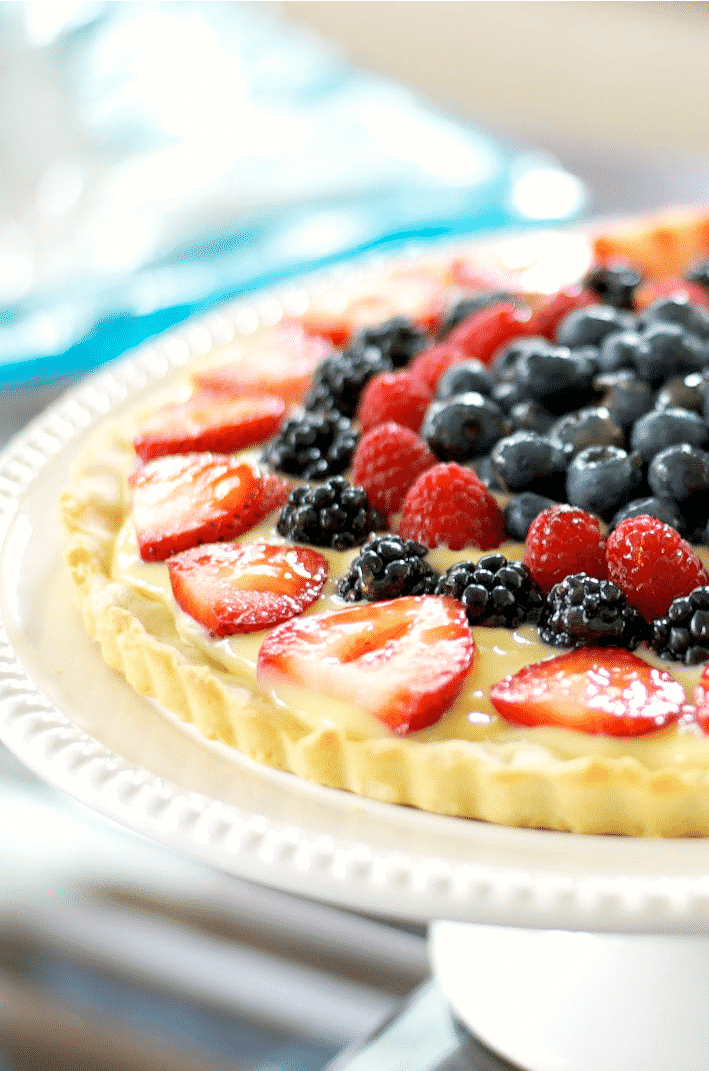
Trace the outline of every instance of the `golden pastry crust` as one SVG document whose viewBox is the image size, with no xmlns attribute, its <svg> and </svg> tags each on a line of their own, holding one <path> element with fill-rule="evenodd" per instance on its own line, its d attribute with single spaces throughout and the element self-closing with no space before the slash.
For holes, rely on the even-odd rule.
<svg viewBox="0 0 709 1071">
<path fill-rule="evenodd" d="M 125 477 L 134 461 L 124 428 L 109 432 L 105 423 L 92 434 L 85 461 L 60 500 L 60 514 L 67 538 L 67 563 L 73 588 L 87 634 L 98 642 L 105 663 L 124 676 L 132 688 L 196 727 L 206 737 L 234 747 L 256 761 L 320 784 L 373 799 L 442 814 L 506 825 L 595 834 L 672 837 L 709 835 L 709 742 L 693 740 L 687 763 L 676 757 L 682 747 L 668 746 L 668 763 L 645 762 L 643 750 L 592 748 L 578 754 L 550 745 L 547 738 L 520 729 L 508 739 L 433 739 L 359 734 L 325 721 L 311 722 L 275 703 L 257 684 L 230 672 L 177 628 L 175 608 L 116 576 L 113 565 L 117 541 L 131 510 Z"/>
</svg>

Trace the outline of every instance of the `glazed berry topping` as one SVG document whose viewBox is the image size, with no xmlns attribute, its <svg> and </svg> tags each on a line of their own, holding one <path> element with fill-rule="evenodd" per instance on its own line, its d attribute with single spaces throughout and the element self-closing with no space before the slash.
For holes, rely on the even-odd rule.
<svg viewBox="0 0 709 1071">
<path fill-rule="evenodd" d="M 418 432 L 431 399 L 433 392 L 426 382 L 420 378 L 411 370 L 403 370 L 392 373 L 384 373 L 374 376 L 366 385 L 362 393 L 356 415 L 363 431 L 385 422 L 393 421 Z"/>
<path fill-rule="evenodd" d="M 590 346 L 598 347 L 608 335 L 621 331 L 632 330 L 636 322 L 634 315 L 607 304 L 594 304 L 572 311 L 559 323 L 556 333 L 556 341 L 561 345 L 572 349 Z"/>
<path fill-rule="evenodd" d="M 306 480 L 319 480 L 331 475 L 342 473 L 349 465 L 356 445 L 357 435 L 349 419 L 336 411 L 322 412 L 316 411 L 289 418 L 284 424 L 278 434 L 265 450 L 262 458 L 263 462 L 276 471 L 300 477 Z"/>
<path fill-rule="evenodd" d="M 649 516 L 643 515 L 623 520 L 608 537 L 606 552 L 608 576 L 624 593 L 630 605 L 634 606 L 648 622 L 665 615 L 674 599 L 687 594 L 695 587 L 709 583 L 709 575 L 689 543 L 682 539 L 677 530 Z"/>
<path fill-rule="evenodd" d="M 362 544 L 372 532 L 384 528 L 383 518 L 371 506 L 363 487 L 353 487 L 343 476 L 335 476 L 319 486 L 299 486 L 292 491 L 286 504 L 281 511 L 276 527 L 280 534 L 292 541 L 344 551 Z"/>
<path fill-rule="evenodd" d="M 526 622 L 537 622 L 544 604 L 544 595 L 521 562 L 507 560 L 502 554 L 491 554 L 482 557 L 476 562 L 460 562 L 450 567 L 438 582 L 435 593 L 450 596 L 459 600 L 464 606 L 468 620 L 471 625 L 514 629 Z"/>
<path fill-rule="evenodd" d="M 685 443 L 701 448 L 709 446 L 709 424 L 695 412 L 677 407 L 664 409 L 649 411 L 633 425 L 630 437 L 630 444 L 633 450 L 639 453 L 645 462 L 650 462 L 654 456 L 668 447 L 678 443 Z"/>
<path fill-rule="evenodd" d="M 305 409 L 310 410 L 336 410 L 348 417 L 352 417 L 356 410 L 364 386 L 373 376 L 391 370 L 393 364 L 374 347 L 352 346 L 325 359 L 315 370 L 312 385 L 305 398 Z"/>
<path fill-rule="evenodd" d="M 502 512 L 494 497 L 475 473 L 452 462 L 433 466 L 417 479 L 408 492 L 403 504 L 399 530 L 403 538 L 415 540 L 430 548 L 442 546 L 457 550 L 472 546 L 486 551 L 497 547 L 504 539 L 504 522 Z"/>
<path fill-rule="evenodd" d="M 647 631 L 645 623 L 636 610 L 629 606 L 623 593 L 613 582 L 590 577 L 584 573 L 575 573 L 554 586 L 547 597 L 539 628 L 541 638 L 547 643 L 560 647 L 622 647 L 633 650 L 645 636 Z"/>
<path fill-rule="evenodd" d="M 688 595 L 677 598 L 671 603 L 666 616 L 656 619 L 652 623 L 652 647 L 661 657 L 671 660 L 679 661 L 689 666 L 696 665 L 709 660 L 709 586 L 699 586 L 691 591 Z"/>
<path fill-rule="evenodd" d="M 565 504 L 561 504 L 542 511 L 532 523 L 527 536 L 523 561 L 530 573 L 545 593 L 568 575 L 580 572 L 602 579 L 606 579 L 605 540 L 601 532 L 598 518 L 578 508 Z"/>
<path fill-rule="evenodd" d="M 351 564 L 348 571 L 338 584 L 337 593 L 348 602 L 364 600 L 373 601 L 433 593 L 438 579 L 438 574 L 425 559 L 427 548 L 412 540 L 405 540 L 394 534 L 372 537 Z"/>
<path fill-rule="evenodd" d="M 630 264 L 619 262 L 608 262 L 590 269 L 584 280 L 585 287 L 593 292 L 601 302 L 622 310 L 632 310 L 635 290 L 643 280 L 643 276 L 639 269 Z"/>
<path fill-rule="evenodd" d="M 357 332 L 353 340 L 358 345 L 375 349 L 396 368 L 409 364 L 414 357 L 429 345 L 431 341 L 429 335 L 411 320 L 401 315 L 385 321 L 381 324 L 364 328 Z"/>
<path fill-rule="evenodd" d="M 549 498 L 532 492 L 522 492 L 511 497 L 504 509 L 505 530 L 510 539 L 520 542 L 525 542 L 531 524 L 542 511 L 561 504 Z"/>
<path fill-rule="evenodd" d="M 359 440 L 352 461 L 352 478 L 355 485 L 364 487 L 372 506 L 387 518 L 398 511 L 409 488 L 421 474 L 436 463 L 436 458 L 426 443 L 413 431 L 392 421 L 377 426 L 364 433 Z"/>
<path fill-rule="evenodd" d="M 527 490 L 546 495 L 557 500 L 562 498 L 566 471 L 572 452 L 572 448 L 550 438 L 528 431 L 519 431 L 498 440 L 491 452 L 492 466 L 502 485 L 510 492 Z"/>
<path fill-rule="evenodd" d="M 421 436 L 440 460 L 463 462 L 488 453 L 508 428 L 508 424 L 499 406 L 478 392 L 472 391 L 454 397 L 433 402 L 428 409 L 421 430 Z"/>
<path fill-rule="evenodd" d="M 566 481 L 566 499 L 571 504 L 606 518 L 633 498 L 643 482 L 643 469 L 641 456 L 635 452 L 630 454 L 616 446 L 589 446 L 575 455 L 568 467 Z"/>
</svg>

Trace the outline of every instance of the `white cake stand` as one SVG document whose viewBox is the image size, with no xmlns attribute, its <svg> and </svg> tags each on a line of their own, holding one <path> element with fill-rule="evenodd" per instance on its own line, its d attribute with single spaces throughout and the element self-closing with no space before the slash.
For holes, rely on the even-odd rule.
<svg viewBox="0 0 709 1071">
<path fill-rule="evenodd" d="M 709 849 L 705 840 L 638 840 L 510 829 L 420 813 L 335 792 L 259 766 L 224 747 L 210 744 L 140 697 L 106 667 L 73 611 L 53 505 L 87 432 L 101 415 L 116 409 L 165 372 L 211 344 L 209 321 L 171 335 L 86 381 L 39 417 L 0 457 L 0 739 L 38 775 L 114 821 L 226 872 L 298 894 L 383 916 L 430 922 L 432 967 L 454 1010 L 486 1045 L 529 1071 L 618 1071 L 632 1065 L 640 1071 L 705 1071 L 709 1064 Z"/>
</svg>

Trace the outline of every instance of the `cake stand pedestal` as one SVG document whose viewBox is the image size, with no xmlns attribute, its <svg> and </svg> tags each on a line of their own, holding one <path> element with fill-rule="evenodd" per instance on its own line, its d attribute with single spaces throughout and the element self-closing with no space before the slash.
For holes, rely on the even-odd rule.
<svg viewBox="0 0 709 1071">
<path fill-rule="evenodd" d="M 488 1048 L 527 1071 L 615 1071 L 631 1067 L 638 1071 L 706 1071 L 709 1063 L 709 937 L 661 935 L 610 935 L 525 929 L 440 921 L 430 927 L 430 954 L 437 981 L 459 1019 Z"/>
</svg>

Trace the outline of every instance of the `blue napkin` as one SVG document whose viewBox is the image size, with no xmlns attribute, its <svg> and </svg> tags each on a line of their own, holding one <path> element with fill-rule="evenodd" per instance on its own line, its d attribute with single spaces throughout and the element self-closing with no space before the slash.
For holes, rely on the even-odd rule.
<svg viewBox="0 0 709 1071">
<path fill-rule="evenodd" d="M 583 185 L 550 158 L 500 141 L 438 111 L 401 86 L 352 67 L 323 42 L 257 4 L 135 3 L 57 5 L 66 16 L 47 14 L 52 5 L 3 5 L 0 24 L 17 85 L 31 97 L 41 88 L 45 113 L 53 117 L 40 167 L 26 178 L 29 195 L 22 211 L 8 222 L 18 240 L 16 288 L 0 288 L 0 386 L 14 387 L 81 374 L 218 302 L 376 247 L 396 249 L 406 242 L 577 218 L 585 208 Z M 0 128 L 10 149 L 22 142 L 22 131 Z"/>
</svg>

